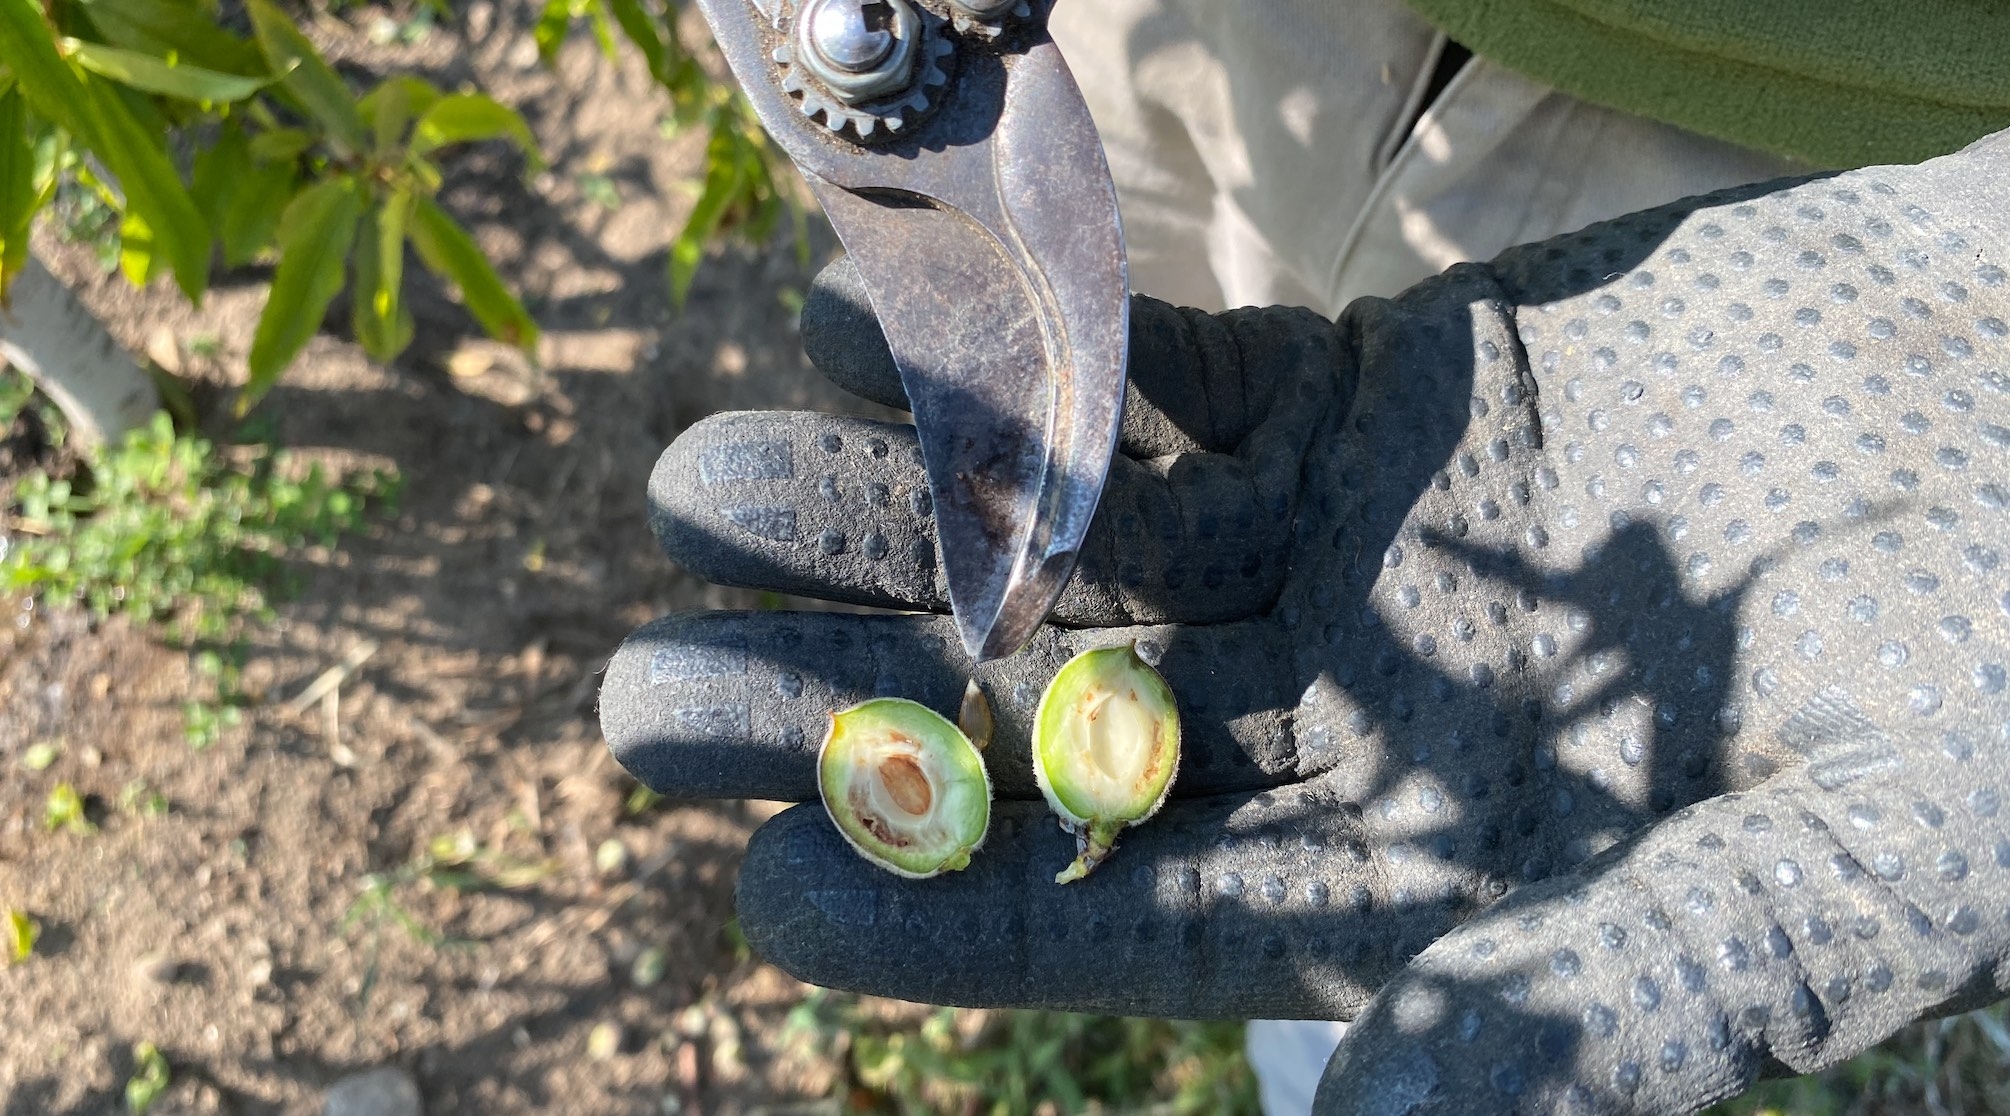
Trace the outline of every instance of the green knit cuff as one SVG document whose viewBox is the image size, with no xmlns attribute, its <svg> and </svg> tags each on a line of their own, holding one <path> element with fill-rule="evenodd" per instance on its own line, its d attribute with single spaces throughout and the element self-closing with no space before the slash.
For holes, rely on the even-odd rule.
<svg viewBox="0 0 2010 1116">
<path fill-rule="evenodd" d="M 1473 52 L 1585 100 L 1739 144 L 1829 167 L 1915 162 L 1951 152 L 2010 125 L 2010 4 L 1969 0 L 1829 0 L 1691 0 L 1675 5 L 1637 0 L 1406 0 L 1413 8 Z"/>
</svg>

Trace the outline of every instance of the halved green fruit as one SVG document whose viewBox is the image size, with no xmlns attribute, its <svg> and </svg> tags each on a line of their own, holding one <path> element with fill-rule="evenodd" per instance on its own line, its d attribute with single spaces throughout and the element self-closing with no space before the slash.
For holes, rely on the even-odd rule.
<svg viewBox="0 0 2010 1116">
<path fill-rule="evenodd" d="M 1088 651 L 1073 658 L 1061 669 L 1043 695 L 1036 717 L 1033 744 L 1035 776 L 1050 806 L 1077 840 L 1079 857 L 1055 878 L 1063 884 L 1085 877 L 1112 852 L 1119 831 L 1152 817 L 1167 799 L 1178 766 L 1181 728 L 1171 687 L 1129 646 Z"/>
<path fill-rule="evenodd" d="M 925 706 L 903 699 L 874 699 L 835 714 L 819 755 L 819 786 L 826 810 L 844 838 L 868 860 L 903 877 L 921 879 L 964 868 L 985 837 L 990 816 L 991 786 L 979 753 L 957 726 Z"/>
</svg>

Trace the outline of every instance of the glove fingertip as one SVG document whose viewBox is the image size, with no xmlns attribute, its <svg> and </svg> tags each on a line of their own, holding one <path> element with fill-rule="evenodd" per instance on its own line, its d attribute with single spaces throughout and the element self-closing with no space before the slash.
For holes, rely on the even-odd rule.
<svg viewBox="0 0 2010 1116">
<path fill-rule="evenodd" d="M 735 890 L 735 911 L 748 944 L 757 955 L 799 979 L 824 987 L 846 987 L 848 965 L 834 964 L 829 948 L 833 928 L 870 923 L 876 918 L 877 896 L 871 889 L 855 886 L 836 858 L 858 855 L 847 847 L 819 802 L 804 802 L 770 819 L 749 838 Z M 830 883 L 834 876 L 845 882 L 821 888 L 818 882 Z"/>
<path fill-rule="evenodd" d="M 900 879 L 865 861 L 840 835 L 821 802 L 804 802 L 772 818 L 749 839 L 736 890 L 736 908 L 746 940 L 759 956 L 800 980 L 819 986 L 931 1003 L 965 1005 L 1018 1001 L 1026 992 L 1010 984 L 1025 964 L 1012 956 L 1025 948 L 1023 916 L 1014 917 L 1011 865 L 1019 858 L 981 851 L 969 869 L 920 880 Z M 943 964 L 944 952 L 976 949 L 1002 962 L 994 969 Z"/>
<path fill-rule="evenodd" d="M 1373 1041 L 1376 1036 L 1355 1031 L 1374 1027 L 1372 1015 L 1357 1020 L 1327 1065 L 1314 1099 L 1313 1112 L 1319 1116 L 1409 1116 L 1458 1110 L 1456 1092 L 1448 1089 L 1439 1063 L 1430 1051 L 1417 1042 L 1382 1043 Z"/>
<path fill-rule="evenodd" d="M 659 793 L 681 798 L 739 798 L 800 799 L 814 796 L 813 750 L 805 733 L 768 734 L 755 731 L 747 687 L 739 676 L 745 658 L 744 613 L 718 613 L 670 615 L 637 629 L 609 661 L 600 696 L 601 729 L 616 760 L 639 781 Z"/>
<path fill-rule="evenodd" d="M 890 348 L 873 310 L 864 281 L 848 258 L 841 258 L 824 268 L 812 283 L 801 312 L 801 333 L 805 354 L 824 375 L 841 388 L 870 401 L 905 411 L 908 403 Z"/>
</svg>

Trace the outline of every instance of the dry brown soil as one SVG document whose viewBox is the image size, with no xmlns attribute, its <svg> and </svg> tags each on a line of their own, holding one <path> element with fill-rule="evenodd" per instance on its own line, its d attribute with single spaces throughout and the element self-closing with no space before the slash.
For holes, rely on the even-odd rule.
<svg viewBox="0 0 2010 1116">
<path fill-rule="evenodd" d="M 705 265 L 683 316 L 672 317 L 664 275 L 666 243 L 687 209 L 702 136 L 666 138 L 657 127 L 667 105 L 632 58 L 610 65 L 580 33 L 552 71 L 537 64 L 529 4 L 478 3 L 411 46 L 372 42 L 377 9 L 350 9 L 314 32 L 347 66 L 481 88 L 524 110 L 552 165 L 529 179 L 513 154 L 485 147 L 454 163 L 444 200 L 469 222 L 548 332 L 540 368 L 492 345 L 436 286 L 418 292 L 419 344 L 388 368 L 371 362 L 336 329 L 318 338 L 265 406 L 286 445 L 339 469 L 395 468 L 406 480 L 401 514 L 336 550 L 305 555 L 306 593 L 251 636 L 244 684 L 256 703 L 244 725 L 204 752 L 183 743 L 181 702 L 198 687 L 186 655 L 119 621 L 101 625 L 8 602 L 0 628 L 0 907 L 27 910 L 44 929 L 34 958 L 0 970 L 0 1114 L 120 1113 L 135 1042 L 158 1043 L 176 1080 L 153 1112 L 315 1113 L 328 1083 L 356 1070 L 390 1063 L 413 1074 L 432 1113 L 748 1112 L 823 1092 L 829 1068 L 784 1049 L 778 1020 L 803 989 L 744 955 L 730 928 L 732 880 L 743 838 L 771 807 L 686 801 L 626 811 L 632 783 L 609 758 L 594 719 L 597 673 L 627 630 L 667 610 L 763 603 L 678 572 L 655 549 L 645 528 L 644 483 L 656 455 L 682 427 L 715 410 L 777 407 L 870 410 L 826 385 L 799 355 L 787 293 L 807 284 L 791 248 L 720 254 Z M 212 405 L 240 375 L 267 277 L 255 269 L 227 276 L 198 310 L 163 287 L 138 292 L 99 272 L 88 253 L 45 236 L 40 248 L 126 345 L 176 360 Z M 489 889 L 442 887 L 414 871 L 435 838 L 470 836 Z M 42 804 L 58 780 L 91 795 L 96 835 L 46 832 Z M 317 676 L 370 642 L 377 648 L 340 687 L 338 708 L 286 706 Z M 136 780 L 169 802 L 164 817 L 120 807 Z M 29 772 L 20 757 L 38 741 L 62 747 L 48 771 Z M 587 175 L 612 181 L 621 203 L 608 209 L 581 187 Z M 373 873 L 397 907 L 357 905 Z M 596 850 L 615 839 L 626 853 L 612 872 L 596 867 Z M 619 1027 L 616 1049 L 588 1051 L 601 1024 Z"/>
</svg>

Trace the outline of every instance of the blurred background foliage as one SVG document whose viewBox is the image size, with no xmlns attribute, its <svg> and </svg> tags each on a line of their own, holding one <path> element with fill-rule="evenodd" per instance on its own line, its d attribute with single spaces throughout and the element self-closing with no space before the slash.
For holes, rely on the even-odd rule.
<svg viewBox="0 0 2010 1116">
<path fill-rule="evenodd" d="M 832 1097 L 844 1112 L 923 1116 L 934 1113 L 1004 1116 L 1019 1113 L 1147 1113 L 1168 1116 L 1255 1116 L 1259 1111 L 1255 1079 L 1242 1050 L 1243 1027 L 1239 1023 L 1153 1020 L 1028 1011 L 989 1011 L 940 1008 L 888 1013 L 855 996 L 817 990 L 792 1011 L 786 1024 L 790 1037 L 841 1066 Z"/>
<path fill-rule="evenodd" d="M 291 366 L 346 288 L 354 337 L 374 360 L 391 362 L 412 342 L 414 323 L 405 299 L 407 251 L 455 292 L 485 332 L 536 359 L 539 327 L 464 226 L 438 203 L 443 160 L 459 145 L 497 140 L 515 147 L 528 174 L 544 166 L 538 143 L 518 112 L 477 91 L 446 91 L 412 74 L 388 74 L 357 85 L 335 69 L 300 28 L 312 9 L 288 10 L 269 0 L 0 0 L 0 298 L 26 267 L 36 217 L 54 211 L 67 237 L 97 244 L 101 261 L 139 287 L 164 278 L 199 303 L 219 269 L 274 265 L 233 414 L 243 418 Z M 30 471 L 11 492 L 17 512 L 0 525 L 0 590 L 152 620 L 188 621 L 202 638 L 217 639 L 242 616 L 262 617 L 268 595 L 284 595 L 275 558 L 294 543 L 357 529 L 367 495 L 394 491 L 394 478 L 293 477 L 276 446 L 253 452 L 174 432 L 165 419 L 105 447 L 83 447 L 68 469 Z M 715 80 L 679 34 L 678 7 L 641 0 L 546 0 L 534 36 L 547 66 L 570 35 L 584 28 L 610 59 L 627 42 L 670 98 L 669 131 L 703 130 L 707 146 L 697 200 L 668 252 L 668 289 L 680 308 L 708 247 L 729 239 L 765 245 L 787 219 L 806 266 L 808 220 L 779 155 L 732 84 Z M 455 12 L 445 0 L 418 0 L 406 28 L 416 34 Z M 6 412 L 7 426 L 26 404 L 27 382 L 10 371 Z M 46 407 L 36 414 L 60 449 L 62 417 Z M 185 429 L 201 419 L 184 407 L 175 417 Z"/>
<path fill-rule="evenodd" d="M 167 276 L 192 300 L 201 300 L 215 268 L 276 259 L 270 297 L 252 346 L 239 414 L 257 402 L 301 351 L 345 286 L 352 292 L 355 337 L 375 359 L 389 361 L 411 343 L 413 323 L 404 299 L 406 249 L 452 287 L 488 334 L 534 354 L 539 329 L 464 227 L 438 204 L 442 158 L 458 145 L 495 139 L 514 144 L 533 172 L 543 164 L 536 140 L 517 112 L 478 92 L 448 92 L 414 75 L 389 75 L 363 88 L 351 87 L 275 0 L 247 0 L 227 11 L 210 0 L 0 0 L 0 293 L 28 259 L 31 222 L 62 193 L 85 197 L 83 217 L 117 234 L 117 267 L 136 285 Z M 731 235 L 764 244 L 788 216 L 806 252 L 805 214 L 782 178 L 786 166 L 731 85 L 714 81 L 677 33 L 676 13 L 638 0 L 548 0 L 536 29 L 537 44 L 548 63 L 574 28 L 586 27 L 610 57 L 625 38 L 672 100 L 674 127 L 704 129 L 708 139 L 701 193 L 669 256 L 670 288 L 680 305 L 709 243 Z M 429 16 L 451 16 L 446 0 L 424 0 Z"/>
<path fill-rule="evenodd" d="M 2010 1007 L 1998 1006 L 1954 1017 L 1915 1024 L 1874 1049 L 1818 1075 L 1764 1083 L 1737 1100 L 1709 1109 L 1709 1116 L 2010 1116 Z"/>
</svg>

